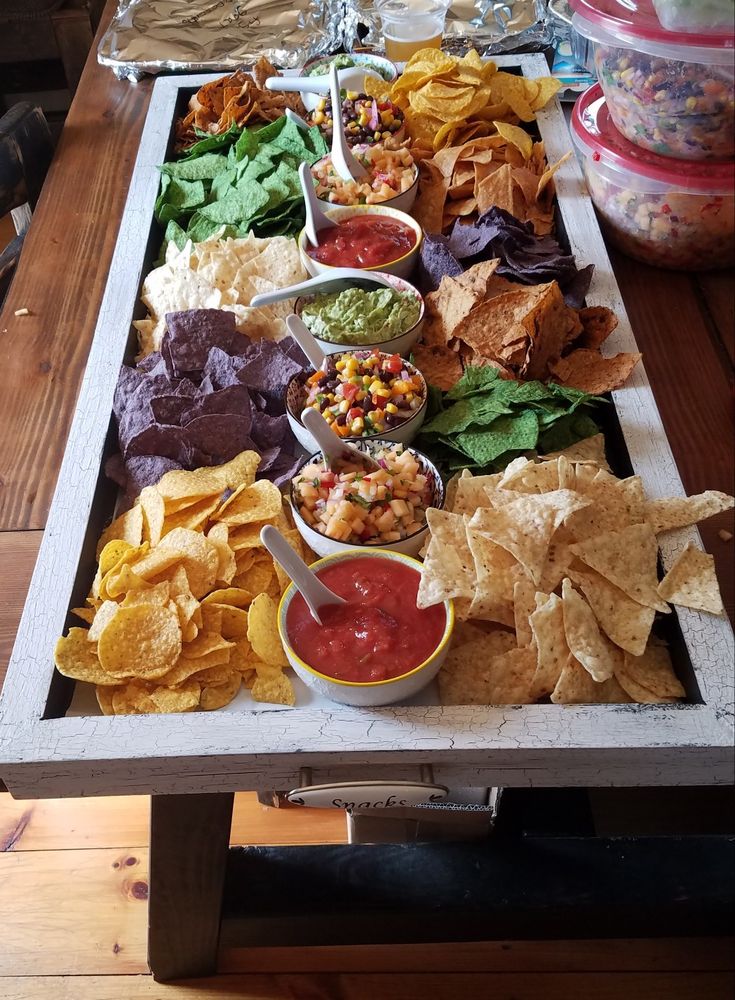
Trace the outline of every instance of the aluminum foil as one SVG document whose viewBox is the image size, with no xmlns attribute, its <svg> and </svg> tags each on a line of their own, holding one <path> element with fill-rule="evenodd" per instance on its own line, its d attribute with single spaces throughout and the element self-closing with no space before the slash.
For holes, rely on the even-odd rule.
<svg viewBox="0 0 735 1000">
<path fill-rule="evenodd" d="M 500 54 L 504 52 L 540 50 L 550 43 L 551 32 L 546 23 L 546 0 L 455 0 L 448 12 L 441 49 L 454 54 L 462 54 L 473 47 L 482 55 Z M 368 29 L 362 45 L 382 51 L 383 43 L 379 17 L 370 0 L 346 0 L 345 47 L 350 48 L 360 44 L 354 27 L 359 23 Z"/>
<path fill-rule="evenodd" d="M 139 79 L 143 74 L 167 71 L 187 71 L 196 72 L 233 70 L 243 64 L 254 63 L 261 55 L 280 68 L 295 68 L 309 58 L 339 49 L 343 41 L 341 0 L 122 0 L 99 45 L 98 58 L 100 63 L 111 67 L 119 78 Z"/>
</svg>

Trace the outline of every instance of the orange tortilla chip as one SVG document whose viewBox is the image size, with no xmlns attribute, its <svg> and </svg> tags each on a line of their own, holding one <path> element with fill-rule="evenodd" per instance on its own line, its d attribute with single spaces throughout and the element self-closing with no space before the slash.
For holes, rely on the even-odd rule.
<svg viewBox="0 0 735 1000">
<path fill-rule="evenodd" d="M 419 344 L 412 349 L 413 360 L 429 383 L 438 387 L 444 391 L 451 389 L 462 376 L 462 365 L 456 353 L 445 347 L 437 346 L 430 346 Z"/>
<path fill-rule="evenodd" d="M 549 366 L 559 383 L 596 395 L 600 395 L 621 387 L 627 381 L 636 365 L 643 356 L 639 353 L 621 353 L 607 359 L 595 351 L 586 349 L 578 349 Z"/>
</svg>

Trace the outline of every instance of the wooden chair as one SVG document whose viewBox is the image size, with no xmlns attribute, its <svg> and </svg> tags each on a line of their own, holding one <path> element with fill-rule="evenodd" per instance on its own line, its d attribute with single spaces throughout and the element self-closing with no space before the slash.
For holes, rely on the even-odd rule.
<svg viewBox="0 0 735 1000">
<path fill-rule="evenodd" d="M 4 299 L 20 254 L 25 233 L 30 223 L 31 213 L 37 202 L 53 153 L 53 143 L 48 125 L 41 109 L 27 102 L 18 102 L 0 120 L 0 218 L 11 211 L 17 235 L 5 249 L 0 252 L 0 305 Z"/>
</svg>

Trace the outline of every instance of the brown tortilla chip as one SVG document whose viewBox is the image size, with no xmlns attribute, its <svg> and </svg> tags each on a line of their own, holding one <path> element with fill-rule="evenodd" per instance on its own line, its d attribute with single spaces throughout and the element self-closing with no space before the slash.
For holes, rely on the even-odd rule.
<svg viewBox="0 0 735 1000">
<path fill-rule="evenodd" d="M 462 376 L 462 365 L 456 353 L 446 347 L 417 344 L 412 350 L 413 359 L 415 364 L 423 374 L 427 382 L 445 391 L 451 389 Z"/>
<path fill-rule="evenodd" d="M 559 383 L 596 395 L 600 395 L 621 387 L 628 379 L 635 366 L 642 357 L 641 353 L 622 353 L 608 359 L 593 350 L 580 349 L 572 351 L 569 355 L 550 365 L 551 370 Z"/>
<path fill-rule="evenodd" d="M 582 328 L 581 334 L 574 341 L 575 348 L 584 348 L 594 350 L 602 344 L 618 325 L 618 319 L 614 312 L 606 307 L 600 306 L 583 307 L 578 313 Z"/>
</svg>

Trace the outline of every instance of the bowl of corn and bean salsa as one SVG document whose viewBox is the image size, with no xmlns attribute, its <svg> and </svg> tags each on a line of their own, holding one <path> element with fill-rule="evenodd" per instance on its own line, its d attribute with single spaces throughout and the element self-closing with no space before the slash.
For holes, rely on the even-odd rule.
<svg viewBox="0 0 735 1000">
<path fill-rule="evenodd" d="M 382 145 L 370 146 L 353 146 L 353 155 L 368 173 L 365 178 L 346 181 L 335 170 L 329 154 L 312 165 L 311 171 L 316 184 L 317 197 L 324 202 L 337 205 L 360 205 L 385 204 L 402 211 L 410 211 L 418 192 L 419 170 L 407 148 L 389 149 Z"/>
<path fill-rule="evenodd" d="M 286 390 L 286 412 L 292 431 L 302 447 L 311 452 L 317 448 L 317 443 L 301 421 L 301 414 L 307 406 L 318 410 L 338 437 L 353 442 L 373 437 L 408 445 L 418 433 L 425 419 L 428 394 L 426 382 L 418 369 L 399 355 L 373 350 L 359 350 L 328 355 L 321 370 L 300 372 L 293 377 Z"/>
<path fill-rule="evenodd" d="M 387 142 L 398 143 L 403 139 L 405 131 L 404 115 L 399 107 L 388 100 L 378 100 L 365 94 L 347 91 L 342 102 L 342 115 L 345 135 L 348 145 L 374 145 Z M 331 106 L 331 97 L 327 95 L 319 99 L 314 110 L 308 115 L 308 124 L 319 127 L 327 142 L 331 144 L 333 133 L 333 122 Z"/>
<path fill-rule="evenodd" d="M 324 556 L 347 548 L 382 547 L 408 555 L 418 555 L 427 536 L 426 509 L 431 506 L 441 509 L 444 503 L 444 487 L 439 472 L 426 456 L 416 450 L 389 441 L 381 440 L 361 443 L 357 446 L 378 461 L 380 469 L 370 473 L 349 458 L 337 463 L 336 470 L 327 469 L 320 451 L 307 458 L 291 481 L 290 498 L 296 525 L 304 540 L 318 555 Z"/>
</svg>

